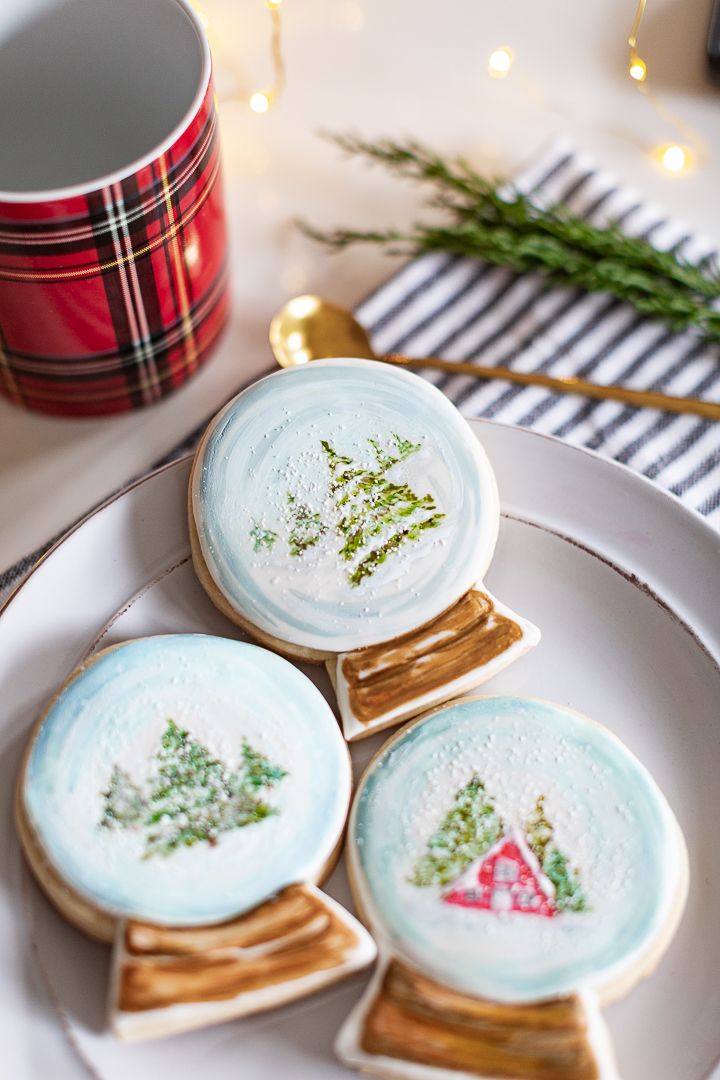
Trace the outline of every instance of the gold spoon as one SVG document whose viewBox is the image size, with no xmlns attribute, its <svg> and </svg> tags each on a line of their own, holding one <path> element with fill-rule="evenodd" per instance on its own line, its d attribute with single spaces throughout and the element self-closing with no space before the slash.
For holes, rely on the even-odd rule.
<svg viewBox="0 0 720 1080">
<path fill-rule="evenodd" d="M 395 353 L 379 356 L 374 353 L 367 333 L 350 312 L 311 294 L 293 298 L 285 304 L 272 320 L 269 333 L 270 344 L 279 366 L 290 367 L 304 364 L 315 359 L 338 357 L 356 357 L 372 359 L 399 366 L 442 371 L 485 379 L 498 379 L 523 385 L 540 386 L 555 392 L 577 394 L 592 398 L 620 401 L 633 406 L 654 408 L 676 413 L 691 413 L 715 420 L 720 419 L 720 404 L 689 397 L 676 397 L 653 391 L 636 390 L 620 386 L 598 384 L 574 377 L 551 376 L 538 372 L 522 372 L 502 367 L 484 366 L 473 363 L 446 361 L 437 357 L 415 358 Z"/>
</svg>

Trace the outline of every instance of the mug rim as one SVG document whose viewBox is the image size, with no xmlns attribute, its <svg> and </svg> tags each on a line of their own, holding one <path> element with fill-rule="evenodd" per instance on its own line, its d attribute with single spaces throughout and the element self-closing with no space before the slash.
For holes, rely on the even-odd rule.
<svg viewBox="0 0 720 1080">
<path fill-rule="evenodd" d="M 186 130 L 200 108 L 207 92 L 211 75 L 211 58 L 208 38 L 197 11 L 191 5 L 190 0 L 172 0 L 176 7 L 183 11 L 195 32 L 201 51 L 201 73 L 197 89 L 189 106 L 173 129 L 158 143 L 143 155 L 127 165 L 112 172 L 89 180 L 58 188 L 21 191 L 0 189 L 0 203 L 15 204 L 37 204 L 62 201 L 85 195 L 126 179 L 148 165 L 169 149 Z"/>
</svg>

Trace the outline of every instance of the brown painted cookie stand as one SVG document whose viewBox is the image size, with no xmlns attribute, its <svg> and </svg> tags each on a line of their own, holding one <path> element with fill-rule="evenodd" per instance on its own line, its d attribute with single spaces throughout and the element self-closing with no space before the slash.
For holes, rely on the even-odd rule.
<svg viewBox="0 0 720 1080">
<path fill-rule="evenodd" d="M 253 1014 L 288 1002 L 329 985 L 370 964 L 375 954 L 374 942 L 351 915 L 312 885 L 293 885 L 244 916 L 214 926 L 171 928 L 128 920 L 119 924 L 113 959 L 110 1008 L 111 1026 L 122 1039 L 131 1041 L 168 1035 L 222 1020 Z"/>
<path fill-rule="evenodd" d="M 511 611 L 478 585 L 433 621 L 394 640 L 342 654 L 325 663 L 336 691 L 345 737 L 350 741 L 358 740 L 471 690 L 510 664 L 539 641 L 540 634 L 535 626 Z"/>
<path fill-rule="evenodd" d="M 541 1003 L 509 1005 L 459 994 L 417 972 L 393 958 L 379 972 L 371 988 L 341 1032 L 336 1048 L 341 1059 L 360 1070 L 392 1078 L 413 1076 L 412 1065 L 418 1066 L 417 1076 L 445 1078 L 454 1075 L 489 1080 L 593 1080 L 616 1077 L 605 1027 L 593 1002 L 584 997 L 572 995 Z"/>
</svg>

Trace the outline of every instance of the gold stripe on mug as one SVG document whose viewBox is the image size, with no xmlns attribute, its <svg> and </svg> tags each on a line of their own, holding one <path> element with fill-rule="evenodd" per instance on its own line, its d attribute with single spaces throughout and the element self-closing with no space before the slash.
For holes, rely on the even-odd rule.
<svg viewBox="0 0 720 1080">
<path fill-rule="evenodd" d="M 167 231 L 141 247 L 127 255 L 79 270 L 57 271 L 16 271 L 0 268 L 0 280 L 21 281 L 50 281 L 73 280 L 91 277 L 107 270 L 117 269 L 121 265 L 135 260 L 155 250 L 166 242 L 170 241 L 193 220 L 212 191 L 219 172 L 220 164 L 219 159 L 215 165 L 203 193 L 188 213 L 178 222 L 174 222 Z"/>
<path fill-rule="evenodd" d="M 141 390 L 142 386 L 140 380 L 126 381 L 123 387 L 116 390 L 84 393 L 73 392 L 72 402 L 80 404 L 104 401 L 111 401 L 115 399 L 124 399 L 128 392 L 133 393 Z M 34 400 L 40 400 L 47 403 L 57 401 L 64 402 L 68 401 L 67 392 L 60 387 L 58 394 L 45 392 L 33 394 Z M 223 330 L 224 326 L 220 325 L 202 341 L 201 350 L 205 353 Z M 169 371 L 163 375 L 157 377 L 157 385 L 161 386 L 170 381 L 176 373 Z M 18 398 L 18 404 L 24 404 L 24 398 Z"/>
</svg>

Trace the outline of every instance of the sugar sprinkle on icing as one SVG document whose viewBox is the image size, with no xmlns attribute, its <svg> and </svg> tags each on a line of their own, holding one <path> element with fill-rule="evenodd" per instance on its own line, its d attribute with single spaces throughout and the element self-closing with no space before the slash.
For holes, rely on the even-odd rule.
<svg viewBox="0 0 720 1080">
<path fill-rule="evenodd" d="M 376 760 L 357 795 L 351 825 L 352 860 L 363 904 L 376 931 L 398 952 L 435 977 L 460 990 L 505 1001 L 531 1000 L 600 985 L 634 965 L 660 932 L 673 905 L 684 850 L 670 808 L 644 767 L 605 728 L 558 706 L 523 698 L 489 698 L 456 702 L 405 732 Z"/>
<path fill-rule="evenodd" d="M 53 864 L 73 887 L 103 909 L 168 924 L 199 924 L 221 920 L 247 911 L 286 885 L 316 879 L 333 849 L 344 823 L 351 790 L 347 750 L 330 708 L 314 685 L 286 660 L 250 644 L 200 635 L 171 635 L 132 641 L 104 654 L 66 687 L 52 706 L 34 742 L 25 775 L 24 802 L 29 818 Z"/>
<path fill-rule="evenodd" d="M 437 616 L 481 577 L 491 556 L 498 524 L 497 494 L 491 468 L 470 429 L 451 404 L 424 380 L 365 361 L 332 361 L 278 373 L 247 389 L 219 416 L 206 441 L 193 486 L 193 506 L 202 553 L 213 580 L 236 609 L 269 634 L 301 646 L 339 652 L 395 637 Z"/>
</svg>

